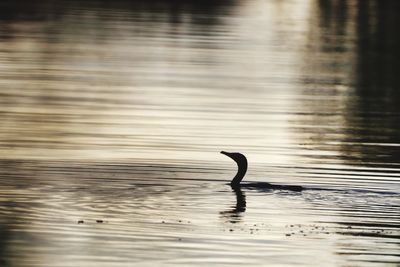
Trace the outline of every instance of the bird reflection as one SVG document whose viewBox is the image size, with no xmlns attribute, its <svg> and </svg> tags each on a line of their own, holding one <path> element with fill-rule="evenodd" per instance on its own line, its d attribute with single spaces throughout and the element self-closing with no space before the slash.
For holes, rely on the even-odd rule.
<svg viewBox="0 0 400 267">
<path fill-rule="evenodd" d="M 236 205 L 232 207 L 232 208 L 225 211 L 220 212 L 221 215 L 225 218 L 231 223 L 236 223 L 241 220 L 242 214 L 240 214 L 246 211 L 246 197 L 244 193 L 240 188 L 233 188 L 233 192 L 235 193 L 236 197 Z"/>
</svg>

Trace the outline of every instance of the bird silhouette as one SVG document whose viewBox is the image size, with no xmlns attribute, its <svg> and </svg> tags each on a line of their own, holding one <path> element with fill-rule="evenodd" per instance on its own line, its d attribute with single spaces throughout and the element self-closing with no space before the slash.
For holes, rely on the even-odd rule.
<svg viewBox="0 0 400 267">
<path fill-rule="evenodd" d="M 265 182 L 255 182 L 241 183 L 247 171 L 248 165 L 247 158 L 242 154 L 236 152 L 232 153 L 224 151 L 221 151 L 221 153 L 231 158 L 237 163 L 238 169 L 237 173 L 231 181 L 230 184 L 233 189 L 244 188 L 263 190 L 286 190 L 291 191 L 300 192 L 305 189 L 301 186 L 293 185 L 281 185 L 273 184 Z"/>
</svg>

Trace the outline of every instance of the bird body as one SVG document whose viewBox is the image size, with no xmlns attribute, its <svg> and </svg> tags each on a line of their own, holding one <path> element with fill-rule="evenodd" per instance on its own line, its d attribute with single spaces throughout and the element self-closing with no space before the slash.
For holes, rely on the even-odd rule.
<svg viewBox="0 0 400 267">
<path fill-rule="evenodd" d="M 263 190 L 284 190 L 300 192 L 304 189 L 302 186 L 290 185 L 283 185 L 273 184 L 265 182 L 252 182 L 248 183 L 244 183 L 239 186 L 242 188 L 256 189 Z"/>
</svg>

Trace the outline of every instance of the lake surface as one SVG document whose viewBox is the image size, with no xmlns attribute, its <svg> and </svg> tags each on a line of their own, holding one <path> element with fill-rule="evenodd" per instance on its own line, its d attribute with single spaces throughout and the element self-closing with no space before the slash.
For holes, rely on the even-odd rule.
<svg viewBox="0 0 400 267">
<path fill-rule="evenodd" d="M 145 1 L 105 1 L 17 0 L 0 2 L 0 266 L 7 266 L 311 266 L 400 266 L 400 57 L 400 1 L 299 0 Z M 236 163 L 218 152 L 222 150 L 242 152 L 249 158 L 249 170 L 245 180 L 300 185 L 310 189 L 300 192 L 247 190 L 233 190 L 226 184 L 236 173 Z"/>
</svg>

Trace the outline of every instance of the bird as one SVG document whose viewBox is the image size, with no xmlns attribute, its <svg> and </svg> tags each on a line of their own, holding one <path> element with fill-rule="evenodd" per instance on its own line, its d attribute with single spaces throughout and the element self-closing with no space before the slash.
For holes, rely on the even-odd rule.
<svg viewBox="0 0 400 267">
<path fill-rule="evenodd" d="M 247 158 L 243 154 L 236 152 L 230 153 L 232 152 L 221 151 L 220 153 L 225 155 L 229 157 L 234 160 L 237 164 L 238 170 L 236 174 L 232 180 L 231 179 L 230 186 L 234 189 L 247 188 L 251 189 L 266 190 L 286 190 L 291 191 L 300 192 L 305 189 L 304 187 L 295 185 L 283 185 L 273 184 L 265 182 L 257 182 L 241 183 L 247 171 L 248 163 Z"/>
</svg>

